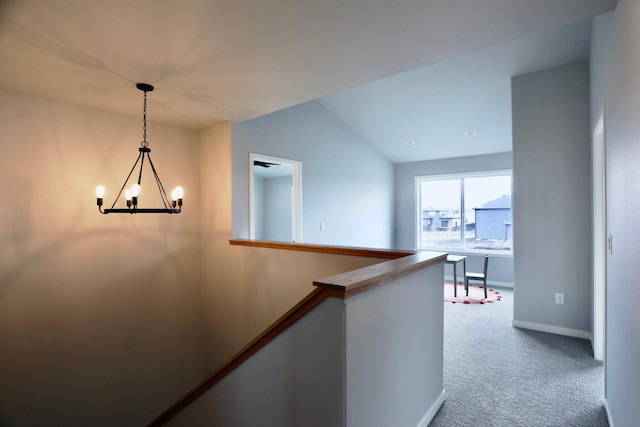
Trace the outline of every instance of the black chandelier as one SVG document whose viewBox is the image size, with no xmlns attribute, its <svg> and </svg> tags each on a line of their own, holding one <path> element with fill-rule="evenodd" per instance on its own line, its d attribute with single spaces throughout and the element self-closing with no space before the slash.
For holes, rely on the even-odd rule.
<svg viewBox="0 0 640 427">
<path fill-rule="evenodd" d="M 118 213 L 127 213 L 131 214 L 142 213 L 160 213 L 177 214 L 181 212 L 183 192 L 182 187 L 178 186 L 172 192 L 172 201 L 169 200 L 152 161 L 149 153 L 151 152 L 146 136 L 146 115 L 147 93 L 154 90 L 154 86 L 144 83 L 139 83 L 135 86 L 144 93 L 143 126 L 143 138 L 141 146 L 138 150 L 139 154 L 135 162 L 110 208 L 103 209 L 103 197 L 105 193 L 105 187 L 101 185 L 96 187 L 97 205 L 101 214 Z M 145 162 L 146 158 L 152 170 L 164 208 L 138 208 L 138 202 L 139 195 L 141 188 L 142 170 Z M 137 181 L 128 188 L 124 188 L 128 186 L 129 180 L 138 164 L 140 164 Z M 115 208 L 116 203 L 124 192 L 127 208 Z"/>
</svg>

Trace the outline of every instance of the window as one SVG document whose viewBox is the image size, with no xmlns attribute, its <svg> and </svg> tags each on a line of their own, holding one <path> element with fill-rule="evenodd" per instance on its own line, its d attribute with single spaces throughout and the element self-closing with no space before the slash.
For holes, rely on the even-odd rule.
<svg viewBox="0 0 640 427">
<path fill-rule="evenodd" d="M 426 249 L 456 250 L 504 253 L 511 253 L 512 247 L 511 182 L 511 170 L 457 175 L 437 175 L 416 177 L 416 187 L 418 204 L 418 249 Z"/>
</svg>

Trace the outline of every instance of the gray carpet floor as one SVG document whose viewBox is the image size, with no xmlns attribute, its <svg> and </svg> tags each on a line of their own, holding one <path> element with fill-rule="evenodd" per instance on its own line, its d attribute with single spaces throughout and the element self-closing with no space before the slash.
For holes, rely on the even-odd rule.
<svg viewBox="0 0 640 427">
<path fill-rule="evenodd" d="M 490 304 L 460 304 L 444 303 L 444 386 L 449 395 L 429 427 L 507 426 L 540 427 L 608 427 L 604 405 L 603 364 L 593 359 L 590 343 L 585 340 L 511 327 L 513 308 L 513 293 L 510 289 L 495 288 L 503 297 L 501 301 Z"/>
</svg>

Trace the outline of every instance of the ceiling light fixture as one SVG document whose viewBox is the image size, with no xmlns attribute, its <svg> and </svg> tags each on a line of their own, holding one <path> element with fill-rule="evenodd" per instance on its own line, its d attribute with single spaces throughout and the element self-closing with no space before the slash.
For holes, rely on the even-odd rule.
<svg viewBox="0 0 640 427">
<path fill-rule="evenodd" d="M 477 132 L 472 130 L 468 130 L 464 132 L 464 135 L 469 137 L 476 136 L 477 134 Z"/>
<path fill-rule="evenodd" d="M 139 83 L 135 86 L 144 93 L 143 126 L 143 138 L 141 146 L 138 150 L 139 154 L 111 207 L 103 210 L 103 199 L 105 192 L 105 187 L 101 185 L 96 187 L 97 205 L 101 214 L 118 213 L 127 213 L 131 214 L 142 213 L 160 213 L 177 214 L 181 212 L 183 192 L 182 187 L 178 186 L 172 192 L 172 201 L 170 202 L 158 175 L 149 153 L 151 152 L 146 136 L 147 125 L 146 118 L 147 93 L 154 90 L 154 86 L 144 83 Z M 138 208 L 138 199 L 141 188 L 142 173 L 146 157 L 152 170 L 160 195 L 164 208 Z M 130 178 L 139 162 L 140 163 L 137 181 L 132 184 L 130 188 L 126 188 Z M 126 199 L 126 208 L 114 208 L 123 191 Z"/>
<path fill-rule="evenodd" d="M 415 145 L 416 141 L 414 140 L 408 139 L 403 142 L 407 145 Z"/>
</svg>

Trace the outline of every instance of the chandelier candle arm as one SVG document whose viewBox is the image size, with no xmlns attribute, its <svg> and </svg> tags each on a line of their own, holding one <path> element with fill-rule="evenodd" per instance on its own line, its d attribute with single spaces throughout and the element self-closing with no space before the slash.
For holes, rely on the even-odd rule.
<svg viewBox="0 0 640 427">
<path fill-rule="evenodd" d="M 138 150 L 139 154 L 135 162 L 116 197 L 111 207 L 103 210 L 103 198 L 106 191 L 105 187 L 101 185 L 96 187 L 97 205 L 100 213 L 104 214 L 115 213 L 127 213 L 131 214 L 142 213 L 163 213 L 176 214 L 181 213 L 181 209 L 183 202 L 183 189 L 179 186 L 174 189 L 172 193 L 172 203 L 167 196 L 158 174 L 149 154 L 152 150 L 148 147 L 149 143 L 146 139 L 147 124 L 146 119 L 147 92 L 154 91 L 154 86 L 144 83 L 139 83 L 135 86 L 144 93 L 143 124 L 143 138 L 141 146 Z M 138 206 L 140 193 L 142 185 L 143 168 L 145 164 L 145 157 L 146 157 L 155 179 L 164 207 L 160 208 L 139 208 Z M 139 163 L 139 168 L 137 181 L 132 184 L 130 188 L 126 188 L 132 175 Z M 126 202 L 126 208 L 114 208 L 123 191 Z"/>
</svg>

